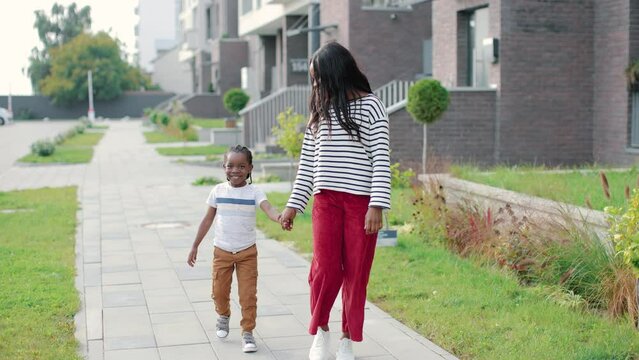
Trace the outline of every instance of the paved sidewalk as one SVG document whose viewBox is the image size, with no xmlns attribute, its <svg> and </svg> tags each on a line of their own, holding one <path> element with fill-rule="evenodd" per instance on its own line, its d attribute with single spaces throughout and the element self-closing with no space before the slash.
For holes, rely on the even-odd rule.
<svg viewBox="0 0 639 360">
<path fill-rule="evenodd" d="M 190 360 L 205 359 L 305 359 L 312 339 L 306 332 L 309 315 L 307 275 L 309 266 L 307 261 L 278 242 L 259 236 L 258 320 L 255 334 L 260 348 L 256 354 L 241 353 L 237 295 L 234 288 L 230 336 L 222 342 L 215 335 L 215 314 L 210 296 L 212 244 L 210 240 L 201 244 L 197 265 L 193 268 L 186 266 L 186 257 L 206 207 L 205 202 L 209 187 L 194 187 L 189 184 L 199 176 L 224 177 L 221 169 L 179 164 L 156 154 L 153 145 L 144 144 L 140 122 L 109 122 L 110 129 L 97 147 L 93 162 L 83 166 L 13 167 L 10 178 L 32 179 L 28 182 L 0 182 L 0 189 L 48 186 L 79 185 L 80 219 L 77 235 L 77 286 L 84 305 L 76 317 L 77 336 L 88 359 L 186 359 Z M 355 344 L 356 359 L 456 359 L 448 353 L 395 320 L 372 304 L 367 304 L 364 342 Z M 336 301 L 331 329 L 340 329 L 340 301 Z M 288 184 L 265 184 L 265 190 L 288 190 Z M 339 332 L 333 331 L 332 346 L 336 349 Z"/>
</svg>

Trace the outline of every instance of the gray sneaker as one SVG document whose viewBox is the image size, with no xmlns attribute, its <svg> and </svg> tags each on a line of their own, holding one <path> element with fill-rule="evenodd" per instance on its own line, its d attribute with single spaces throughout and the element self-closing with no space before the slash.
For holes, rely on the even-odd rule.
<svg viewBox="0 0 639 360">
<path fill-rule="evenodd" d="M 257 351 L 257 346 L 254 338 L 252 333 L 246 331 L 242 333 L 242 346 L 243 352 L 248 353 Z"/>
<path fill-rule="evenodd" d="M 221 316 L 217 319 L 216 328 L 216 333 L 217 337 L 221 338 L 225 338 L 228 336 L 229 330 L 229 316 Z"/>
</svg>

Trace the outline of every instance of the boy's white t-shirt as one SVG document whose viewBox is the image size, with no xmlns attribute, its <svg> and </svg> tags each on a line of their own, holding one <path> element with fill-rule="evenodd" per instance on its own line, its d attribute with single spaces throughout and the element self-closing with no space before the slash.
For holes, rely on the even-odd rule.
<svg viewBox="0 0 639 360">
<path fill-rule="evenodd" d="M 263 191 L 256 187 L 250 184 L 240 187 L 233 187 L 227 182 L 216 185 L 212 190 L 206 202 L 208 205 L 217 209 L 214 224 L 214 245 L 226 251 L 235 252 L 243 250 L 255 244 L 256 242 L 256 212 L 260 204 L 267 199 Z"/>
</svg>

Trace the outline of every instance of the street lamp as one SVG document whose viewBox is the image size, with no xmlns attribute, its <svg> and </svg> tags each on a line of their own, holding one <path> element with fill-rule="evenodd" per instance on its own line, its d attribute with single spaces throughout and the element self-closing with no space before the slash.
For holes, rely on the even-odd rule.
<svg viewBox="0 0 639 360">
<path fill-rule="evenodd" d="M 92 72 L 90 69 L 88 72 L 88 91 L 89 103 L 88 114 L 88 118 L 92 123 L 95 119 L 95 113 L 93 103 L 93 97 L 92 76 Z"/>
</svg>

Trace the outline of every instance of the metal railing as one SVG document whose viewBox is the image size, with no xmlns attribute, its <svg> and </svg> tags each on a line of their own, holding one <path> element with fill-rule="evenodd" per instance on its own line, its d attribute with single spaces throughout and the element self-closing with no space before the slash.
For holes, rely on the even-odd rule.
<svg viewBox="0 0 639 360">
<path fill-rule="evenodd" d="M 414 81 L 404 80 L 394 80 L 379 88 L 374 90 L 374 92 L 380 99 L 387 109 L 392 107 L 397 104 L 407 99 L 408 90 L 413 83 L 414 85 Z"/>
<path fill-rule="evenodd" d="M 304 85 L 296 85 L 281 89 L 270 95 L 248 106 L 239 113 L 243 119 L 243 139 L 245 146 L 253 148 L 257 145 L 268 143 L 272 134 L 272 128 L 277 125 L 277 115 L 291 106 L 295 112 L 308 117 L 308 99 L 311 92 L 311 87 Z M 388 109 L 406 100 L 409 87 L 415 82 L 406 80 L 394 80 L 373 91 Z"/>
<path fill-rule="evenodd" d="M 244 145 L 252 148 L 259 144 L 266 144 L 271 136 L 273 127 L 277 125 L 277 115 L 290 107 L 297 113 L 308 116 L 308 101 L 311 91 L 310 86 L 304 85 L 296 85 L 281 89 L 270 95 L 248 106 L 239 113 L 243 119 L 243 131 Z"/>
<path fill-rule="evenodd" d="M 639 90 L 637 91 L 633 91 L 631 95 L 631 147 L 639 147 Z"/>
</svg>

